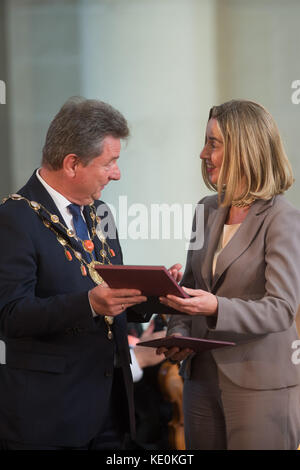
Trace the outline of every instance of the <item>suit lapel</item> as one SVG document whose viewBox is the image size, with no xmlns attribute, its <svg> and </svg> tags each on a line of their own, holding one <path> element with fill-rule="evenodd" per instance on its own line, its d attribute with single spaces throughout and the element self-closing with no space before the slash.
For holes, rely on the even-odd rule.
<svg viewBox="0 0 300 470">
<path fill-rule="evenodd" d="M 97 261 L 100 261 L 100 252 L 102 248 L 102 245 L 97 235 L 93 233 L 94 225 L 93 221 L 91 217 L 91 211 L 92 211 L 90 206 L 85 206 L 83 210 L 83 213 L 87 224 L 91 239 L 93 239 L 94 247 L 95 247 L 94 251 L 95 255 Z"/>
<path fill-rule="evenodd" d="M 42 208 L 39 212 L 45 220 L 49 222 L 56 232 L 68 241 L 76 251 L 82 251 L 82 246 L 74 237 L 70 237 L 66 229 L 66 223 L 63 218 L 59 210 L 55 204 L 52 198 L 44 187 L 37 178 L 35 172 L 25 186 L 18 192 L 24 196 L 31 201 L 34 201 L 42 205 L 49 211 L 51 215 L 57 216 L 62 225 L 56 223 L 52 220 L 50 215 Z"/>
<path fill-rule="evenodd" d="M 207 228 L 205 231 L 204 245 L 201 251 L 202 256 L 205 256 L 200 260 L 201 266 L 201 271 L 202 277 L 205 282 L 209 291 L 211 289 L 212 271 L 212 264 L 215 251 L 216 251 L 220 236 L 222 232 L 224 224 L 225 223 L 229 208 L 227 207 L 220 207 L 217 209 L 211 209 L 208 219 L 207 224 Z"/>
<path fill-rule="evenodd" d="M 62 216 L 50 195 L 49 194 L 37 178 L 35 172 L 27 183 L 19 192 L 20 194 L 25 196 L 28 200 L 34 201 L 45 206 L 50 213 L 58 216 L 61 222 L 65 225 L 65 222 Z M 47 220 L 49 217 L 47 214 Z"/>
<path fill-rule="evenodd" d="M 218 281 L 222 275 L 237 258 L 242 255 L 249 246 L 260 228 L 265 218 L 268 213 L 268 209 L 273 205 L 274 199 L 274 198 L 268 201 L 260 200 L 253 204 L 248 213 L 247 216 L 235 234 L 222 251 L 218 257 L 214 276 L 211 283 L 211 289 L 214 290 Z M 210 245 L 210 254 L 212 251 L 211 262 L 217 245 L 214 238 L 213 241 Z M 220 228 L 218 225 L 218 241 L 221 234 L 225 220 Z"/>
</svg>

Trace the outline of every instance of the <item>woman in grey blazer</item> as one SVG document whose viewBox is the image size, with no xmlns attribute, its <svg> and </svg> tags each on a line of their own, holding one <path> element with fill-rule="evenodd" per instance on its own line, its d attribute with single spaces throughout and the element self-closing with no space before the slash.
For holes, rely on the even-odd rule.
<svg viewBox="0 0 300 470">
<path fill-rule="evenodd" d="M 270 114 L 260 105 L 249 101 L 233 100 L 211 109 L 206 132 L 205 145 L 201 153 L 203 178 L 207 186 L 219 194 L 206 197 L 199 202 L 204 205 L 204 243 L 201 249 L 193 249 L 192 243 L 188 254 L 185 272 L 181 283 L 191 297 L 187 299 L 170 296 L 162 298 L 161 302 L 184 313 L 171 316 L 167 333 L 203 338 L 233 341 L 237 345 L 198 354 L 176 348 L 157 350 L 172 360 L 182 361 L 181 372 L 184 377 L 184 410 L 186 446 L 190 449 L 296 449 L 300 441 L 300 367 L 296 349 L 298 336 L 294 319 L 300 300 L 300 212 L 289 203 L 283 195 L 293 182 L 292 171 L 284 150 L 276 124 Z M 197 231 L 195 217 L 193 233 Z"/>
</svg>

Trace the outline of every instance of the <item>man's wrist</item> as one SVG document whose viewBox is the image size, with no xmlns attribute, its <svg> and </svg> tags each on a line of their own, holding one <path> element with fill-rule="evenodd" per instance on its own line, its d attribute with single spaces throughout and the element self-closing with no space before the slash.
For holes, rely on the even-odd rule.
<svg viewBox="0 0 300 470">
<path fill-rule="evenodd" d="M 138 382 L 143 376 L 143 371 L 139 363 L 134 350 L 136 348 L 130 347 L 131 361 L 131 370 L 133 378 L 133 382 Z"/>
<path fill-rule="evenodd" d="M 93 317 L 97 317 L 98 315 L 94 309 L 92 305 L 90 295 L 91 295 L 91 291 L 88 291 L 88 298 L 91 310 Z"/>
</svg>

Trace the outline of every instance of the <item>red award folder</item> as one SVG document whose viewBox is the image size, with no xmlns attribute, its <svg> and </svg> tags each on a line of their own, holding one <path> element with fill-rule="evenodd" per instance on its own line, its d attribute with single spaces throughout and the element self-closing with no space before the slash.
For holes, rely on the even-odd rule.
<svg viewBox="0 0 300 470">
<path fill-rule="evenodd" d="M 205 351 L 205 350 L 214 349 L 227 346 L 234 346 L 237 344 L 232 342 L 215 340 L 205 339 L 201 339 L 189 337 L 179 336 L 170 336 L 154 340 L 137 343 L 137 345 L 156 348 L 165 347 L 169 349 L 173 347 L 177 347 L 180 349 L 190 349 L 197 353 Z"/>
<path fill-rule="evenodd" d="M 157 313 L 164 314 L 179 314 L 183 313 L 166 306 L 160 303 L 158 297 L 170 294 L 184 298 L 189 298 L 189 296 L 178 284 L 172 277 L 168 271 L 164 266 L 148 266 L 126 265 L 96 265 L 95 268 L 107 284 L 112 288 L 123 288 L 138 289 L 149 299 L 146 301 L 131 308 L 138 314 L 148 315 Z"/>
<path fill-rule="evenodd" d="M 165 296 L 169 294 L 185 298 L 190 297 L 178 284 L 172 277 L 168 271 L 164 266 L 145 266 L 123 265 L 96 265 L 95 268 L 108 285 L 113 288 L 120 288 L 137 289 L 141 291 L 142 295 L 154 297 Z"/>
</svg>

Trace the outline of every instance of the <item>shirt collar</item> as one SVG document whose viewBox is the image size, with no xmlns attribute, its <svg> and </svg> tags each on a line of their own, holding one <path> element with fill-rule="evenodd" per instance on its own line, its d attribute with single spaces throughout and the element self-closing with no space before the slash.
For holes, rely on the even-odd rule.
<svg viewBox="0 0 300 470">
<path fill-rule="evenodd" d="M 37 177 L 40 182 L 51 196 L 54 202 L 60 211 L 61 210 L 67 208 L 70 203 L 71 205 L 71 202 L 60 193 L 53 188 L 41 177 L 39 172 L 40 170 L 41 169 L 37 169 L 36 174 Z"/>
</svg>

